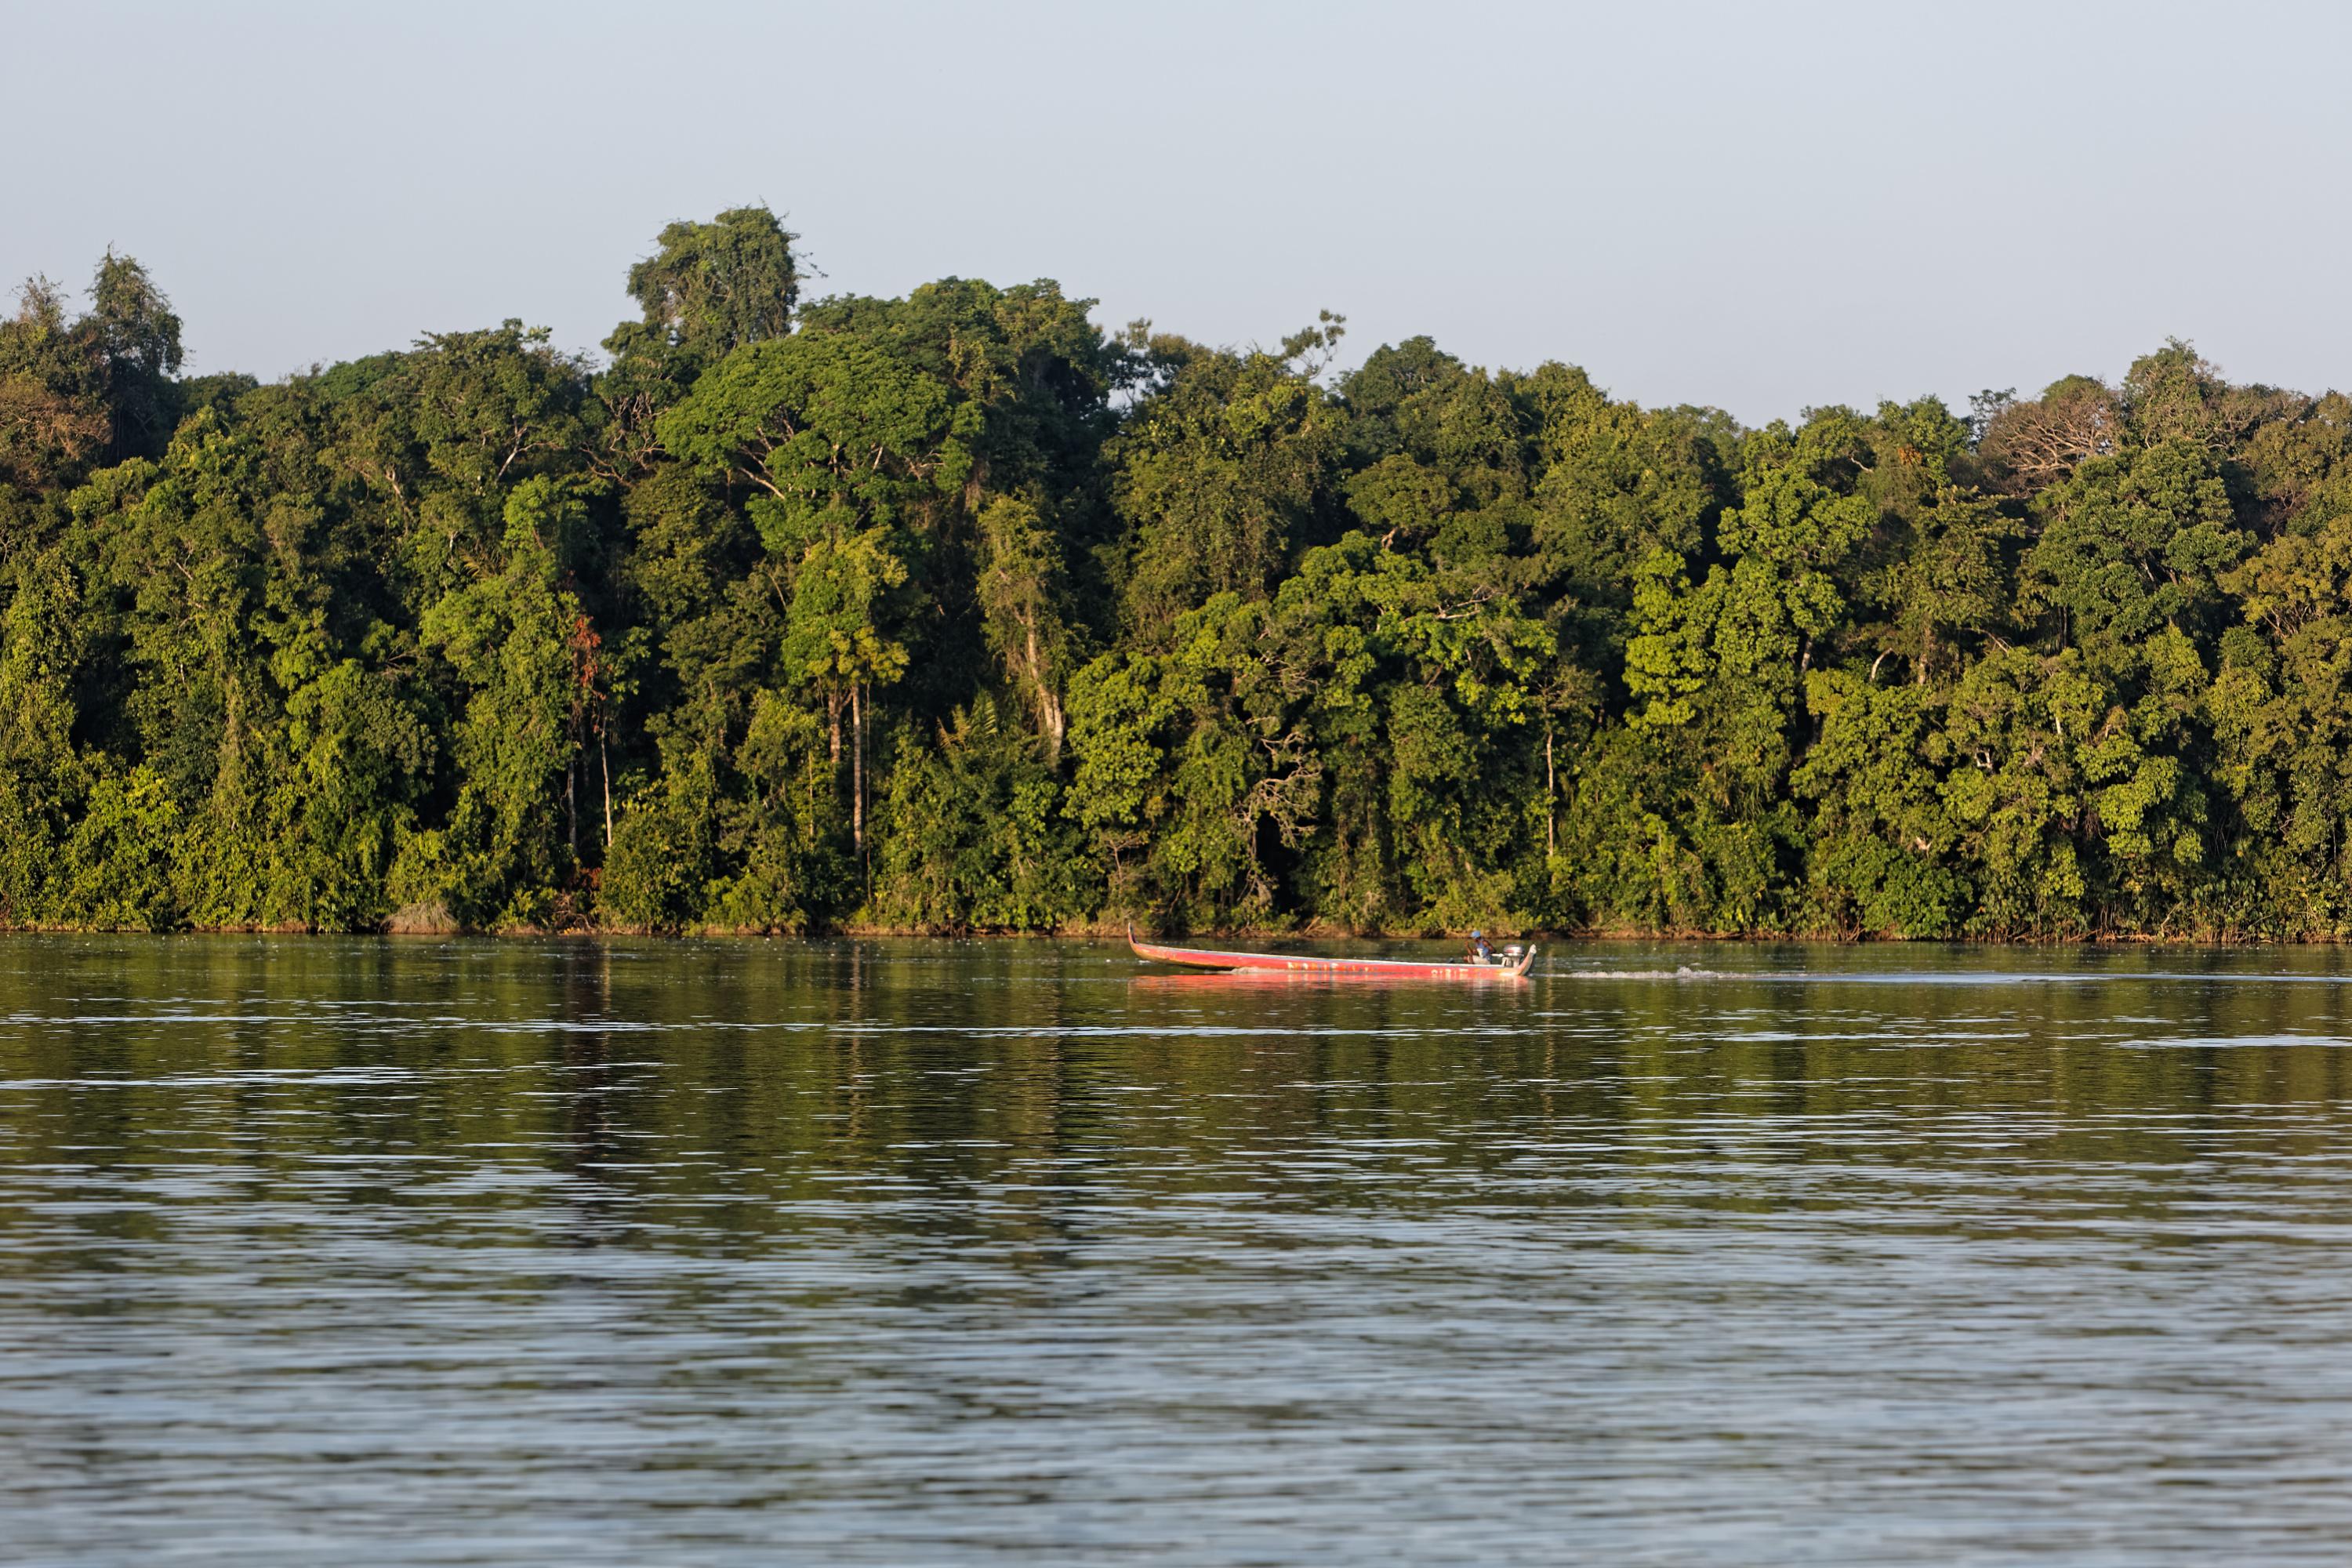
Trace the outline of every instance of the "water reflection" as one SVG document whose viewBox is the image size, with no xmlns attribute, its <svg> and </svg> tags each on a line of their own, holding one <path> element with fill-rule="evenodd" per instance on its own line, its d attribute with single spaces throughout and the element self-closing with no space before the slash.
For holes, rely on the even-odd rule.
<svg viewBox="0 0 2352 1568">
<path fill-rule="evenodd" d="M 1750 1562 L 2337 1560 L 2348 1538 L 2352 1190 L 2342 954 L 1572 948 L 1522 987 L 1243 985 L 1140 973 L 1116 947 L 1047 943 L 617 944 L 40 938 L 0 941 L 0 1530 L 33 1561 L 739 1562 L 820 1561 Z"/>
</svg>

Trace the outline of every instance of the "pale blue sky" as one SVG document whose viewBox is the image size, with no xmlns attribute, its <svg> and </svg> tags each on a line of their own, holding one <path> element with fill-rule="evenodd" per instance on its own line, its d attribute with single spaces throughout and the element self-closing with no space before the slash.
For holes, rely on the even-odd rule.
<svg viewBox="0 0 2352 1568">
<path fill-rule="evenodd" d="M 2345 259 L 2352 235 L 2352 6 L 2312 5 L 1228 4 L 1129 5 L 311 4 L 0 0 L 0 277 L 41 271 L 79 284 L 110 242 L 146 262 L 186 318 L 193 369 L 282 373 L 517 315 L 585 350 L 627 310 L 622 277 L 664 222 L 761 198 L 787 215 L 829 290 L 898 292 L 931 277 L 1056 278 L 1113 325 L 1137 315 L 1212 342 L 1272 342 L 1327 306 L 1349 317 L 1349 356 L 1418 331 L 1485 365 L 1579 362 L 1607 387 L 1648 403 L 1715 402 L 1751 423 L 1819 404 L 2041 384 L 2071 371 L 2112 375 L 2169 333 L 2188 337 L 2232 375 L 2312 389 L 2352 381 Z"/>
</svg>

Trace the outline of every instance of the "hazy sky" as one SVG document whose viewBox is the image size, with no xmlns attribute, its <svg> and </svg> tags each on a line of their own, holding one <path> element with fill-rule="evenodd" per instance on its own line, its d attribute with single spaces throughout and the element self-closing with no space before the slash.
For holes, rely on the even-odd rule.
<svg viewBox="0 0 2352 1568">
<path fill-rule="evenodd" d="M 1337 4 L 995 5 L 222 3 L 0 0 L 0 276 L 44 272 L 79 286 L 110 243 L 143 260 L 186 319 L 192 371 L 242 369 L 265 377 L 515 315 L 586 350 L 628 310 L 622 279 L 664 222 L 761 199 L 787 216 L 828 291 L 897 293 L 935 276 L 1058 279 L 1112 325 L 1137 316 L 1211 342 L 1272 342 L 1328 307 L 1349 317 L 1350 354 L 1423 331 L 1474 363 L 1525 366 L 1559 357 L 1643 403 L 1714 402 L 1753 423 L 1811 405 L 2041 384 L 2077 370 L 2111 377 L 2168 335 L 2186 336 L 2232 376 L 2313 389 L 2351 382 L 2352 8 L 2339 5 L 1746 5 Z"/>
</svg>

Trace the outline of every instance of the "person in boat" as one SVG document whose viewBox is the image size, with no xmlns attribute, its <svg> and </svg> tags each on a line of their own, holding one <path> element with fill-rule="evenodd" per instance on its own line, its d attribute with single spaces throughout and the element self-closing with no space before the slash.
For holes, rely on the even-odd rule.
<svg viewBox="0 0 2352 1568">
<path fill-rule="evenodd" d="M 1481 931 L 1474 931 L 1469 937 L 1468 962 L 1476 964 L 1492 964 L 1497 962 L 1495 952 Z"/>
</svg>

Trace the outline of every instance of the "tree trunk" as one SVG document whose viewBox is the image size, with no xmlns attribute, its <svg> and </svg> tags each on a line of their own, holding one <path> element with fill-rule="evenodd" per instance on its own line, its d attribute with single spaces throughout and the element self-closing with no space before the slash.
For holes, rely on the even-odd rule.
<svg viewBox="0 0 2352 1568">
<path fill-rule="evenodd" d="M 1066 729 L 1066 721 L 1059 697 L 1048 689 L 1041 689 L 1041 700 L 1045 721 L 1044 726 L 1046 759 L 1049 767 L 1057 768 L 1060 751 Z"/>
<path fill-rule="evenodd" d="M 850 689 L 853 737 L 853 840 L 855 851 L 861 857 L 863 853 L 863 815 L 864 802 L 863 781 L 864 737 L 860 685 L 854 682 Z"/>
<path fill-rule="evenodd" d="M 1547 721 L 1545 751 L 1547 773 L 1547 858 L 1557 857 L 1555 817 L 1556 789 L 1554 763 L 1554 740 L 1551 724 Z"/>
<path fill-rule="evenodd" d="M 1057 767 L 1060 750 L 1066 729 L 1066 722 L 1059 700 L 1045 678 L 1042 655 L 1038 646 L 1037 627 L 1034 616 L 1024 623 L 1026 636 L 1028 678 L 1034 693 L 1039 726 L 1049 767 Z"/>
<path fill-rule="evenodd" d="M 609 759 L 604 728 L 600 723 L 599 733 L 600 763 L 602 775 L 604 824 L 604 847 L 609 851 L 613 839 L 613 817 L 610 784 Z"/>
</svg>

